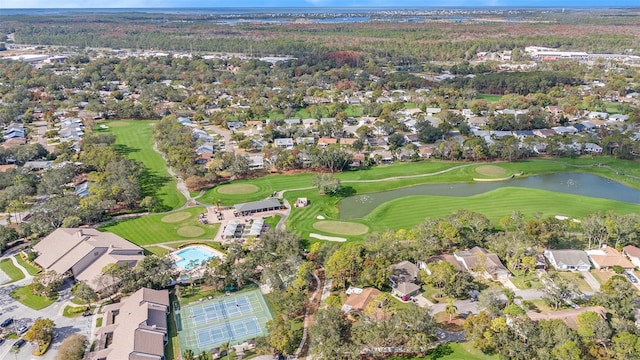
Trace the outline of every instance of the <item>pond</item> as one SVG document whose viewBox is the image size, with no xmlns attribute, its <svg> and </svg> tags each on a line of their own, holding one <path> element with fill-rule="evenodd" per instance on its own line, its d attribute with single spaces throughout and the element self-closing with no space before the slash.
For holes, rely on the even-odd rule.
<svg viewBox="0 0 640 360">
<path fill-rule="evenodd" d="M 440 184 L 428 184 L 409 187 L 385 192 L 364 194 L 347 197 L 339 202 L 340 220 L 349 220 L 361 218 L 365 216 L 378 206 L 384 203 L 397 198 L 415 195 L 428 195 L 465 197 L 483 193 L 504 187 L 519 187 L 540 189 L 550 191 L 601 198 L 640 204 L 640 191 L 611 180 L 593 174 L 579 173 L 555 173 L 521 178 L 516 178 L 507 181 L 491 182 L 458 183 Z"/>
</svg>

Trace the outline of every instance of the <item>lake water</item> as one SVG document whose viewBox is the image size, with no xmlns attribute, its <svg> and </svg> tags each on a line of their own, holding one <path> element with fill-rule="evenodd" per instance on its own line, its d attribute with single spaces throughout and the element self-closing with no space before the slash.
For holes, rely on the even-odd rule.
<svg viewBox="0 0 640 360">
<path fill-rule="evenodd" d="M 491 182 L 458 183 L 440 184 L 428 184 L 409 187 L 385 192 L 357 195 L 345 198 L 339 202 L 340 220 L 348 220 L 362 218 L 378 206 L 386 202 L 397 198 L 415 195 L 428 195 L 465 197 L 483 193 L 504 187 L 518 187 L 540 189 L 550 191 L 601 198 L 640 204 L 640 191 L 611 180 L 593 174 L 579 173 L 556 173 L 520 178 L 516 178 L 507 181 Z"/>
</svg>

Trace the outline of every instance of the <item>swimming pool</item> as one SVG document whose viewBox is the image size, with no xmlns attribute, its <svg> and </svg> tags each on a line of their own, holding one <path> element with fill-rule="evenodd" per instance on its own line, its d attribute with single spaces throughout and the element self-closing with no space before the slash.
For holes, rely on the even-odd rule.
<svg viewBox="0 0 640 360">
<path fill-rule="evenodd" d="M 197 246 L 193 246 L 181 250 L 174 254 L 180 259 L 175 262 L 176 267 L 181 268 L 186 270 L 190 270 L 198 266 L 203 262 L 205 262 L 217 256 L 212 252 L 203 247 Z"/>
</svg>

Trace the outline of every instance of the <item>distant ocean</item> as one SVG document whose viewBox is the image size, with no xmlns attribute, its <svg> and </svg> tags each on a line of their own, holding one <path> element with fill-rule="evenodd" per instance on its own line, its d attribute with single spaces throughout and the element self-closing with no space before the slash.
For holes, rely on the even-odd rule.
<svg viewBox="0 0 640 360">
<path fill-rule="evenodd" d="M 411 12 L 443 10 L 447 11 L 466 10 L 478 10 L 493 11 L 522 9 L 530 10 L 543 7 L 525 7 L 521 6 L 515 7 L 448 7 L 443 7 L 285 7 L 231 7 L 201 8 L 71 8 L 21 9 L 0 9 L 0 15 L 59 15 L 79 13 L 138 13 L 161 14 L 236 15 L 265 14 L 361 14 L 381 12 Z M 605 5 L 601 7 L 592 7 L 586 8 L 572 7 L 571 10 L 581 10 L 613 8 Z M 550 7 L 544 7 L 544 9 L 550 9 Z M 561 9 L 561 6 L 554 9 Z"/>
</svg>

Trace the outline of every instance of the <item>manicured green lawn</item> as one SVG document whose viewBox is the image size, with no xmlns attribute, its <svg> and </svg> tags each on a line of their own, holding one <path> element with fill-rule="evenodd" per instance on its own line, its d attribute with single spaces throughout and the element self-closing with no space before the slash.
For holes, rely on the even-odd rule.
<svg viewBox="0 0 640 360">
<path fill-rule="evenodd" d="M 479 99 L 484 100 L 488 103 L 493 103 L 499 101 L 502 97 L 501 95 L 483 94 L 477 94 L 475 99 Z"/>
<path fill-rule="evenodd" d="M 101 231 L 108 231 L 116 234 L 138 245 L 149 245 L 171 241 L 192 239 L 191 240 L 201 239 L 208 240 L 213 239 L 219 229 L 219 224 L 203 225 L 198 220 L 198 215 L 206 211 L 205 207 L 192 207 L 177 211 L 180 212 L 186 212 L 191 215 L 187 218 L 178 222 L 163 222 L 162 220 L 168 214 L 161 214 L 142 217 L 108 224 L 100 228 Z M 186 227 L 196 227 L 202 229 L 204 232 L 196 237 L 191 237 L 180 235 L 179 230 Z"/>
<path fill-rule="evenodd" d="M 10 277 L 11 280 L 8 283 L 14 282 L 19 280 L 24 279 L 25 275 L 24 274 L 21 270 L 16 267 L 10 259 L 5 259 L 1 261 L 0 262 L 0 270 L 2 270 L 6 275 Z"/>
<path fill-rule="evenodd" d="M 35 275 L 41 272 L 43 270 L 32 263 L 25 260 L 23 258 L 21 255 L 18 255 L 15 257 L 18 263 L 25 268 L 30 275 Z"/>
<path fill-rule="evenodd" d="M 171 251 L 170 250 L 164 247 L 158 246 L 147 246 L 143 249 L 145 249 L 145 252 L 150 252 L 148 253 L 154 254 L 161 257 L 169 253 Z"/>
<path fill-rule="evenodd" d="M 29 307 L 35 310 L 40 310 L 45 308 L 49 306 L 55 302 L 55 299 L 48 299 L 45 297 L 34 295 L 32 291 L 32 285 L 28 285 L 23 287 L 18 288 L 10 293 L 11 297 L 15 299 L 24 305 Z"/>
<path fill-rule="evenodd" d="M 582 196 L 559 193 L 535 189 L 505 187 L 488 192 L 468 197 L 430 196 L 413 196 L 392 200 L 380 206 L 371 212 L 364 220 L 375 230 L 409 228 L 428 217 L 441 218 L 460 209 L 466 209 L 483 214 L 495 223 L 501 218 L 511 214 L 514 210 L 518 210 L 528 217 L 539 214 L 544 218 L 557 215 L 563 215 L 572 218 L 581 218 L 587 215 L 598 211 L 605 212 L 611 210 L 621 214 L 632 213 L 638 211 L 639 205 L 635 204 Z"/>
<path fill-rule="evenodd" d="M 467 182 L 482 176 L 475 169 L 486 164 L 434 161 L 399 163 L 365 170 L 349 171 L 335 174 L 342 181 L 343 191 L 341 195 L 319 195 L 316 189 L 310 188 L 313 174 L 275 175 L 233 182 L 256 185 L 260 190 L 252 194 L 238 195 L 217 193 L 217 188 L 209 189 L 200 200 L 206 203 L 214 203 L 219 200 L 224 206 L 236 203 L 264 199 L 276 191 L 298 189 L 304 190 L 286 191 L 285 196 L 291 204 L 298 197 L 307 197 L 311 203 L 310 207 L 293 209 L 287 221 L 287 228 L 306 237 L 311 232 L 332 235 L 312 228 L 319 215 L 328 220 L 340 220 L 338 204 L 342 197 L 384 191 L 423 184 Z M 548 216 L 563 215 L 578 218 L 594 212 L 613 210 L 623 214 L 638 211 L 638 206 L 633 204 L 581 196 L 530 189 L 514 188 L 502 188 L 491 192 L 470 197 L 410 196 L 392 200 L 374 209 L 366 217 L 352 221 L 369 226 L 372 232 L 389 228 L 393 229 L 410 228 L 428 217 L 441 217 L 462 208 L 482 213 L 495 221 L 517 209 L 529 216 L 537 215 Z M 494 162 L 489 166 L 503 168 L 506 175 L 521 173 L 525 176 L 562 172 L 584 172 L 599 175 L 622 183 L 640 190 L 640 180 L 626 175 L 640 176 L 639 162 L 624 161 L 605 156 L 595 157 L 588 156 L 579 158 L 535 159 L 513 162 Z M 364 236 L 341 236 L 350 240 L 361 240 Z M 412 175 L 422 175 L 415 177 L 406 177 Z"/>
<path fill-rule="evenodd" d="M 110 121 L 102 123 L 110 128 L 104 129 L 96 128 L 95 131 L 107 131 L 116 136 L 115 148 L 131 159 L 139 162 L 143 164 L 145 168 L 140 180 L 142 189 L 142 195 L 155 197 L 159 202 L 155 210 L 158 211 L 166 211 L 178 208 L 183 205 L 186 201 L 185 197 L 177 190 L 176 183 L 176 179 L 169 174 L 166 167 L 166 163 L 160 154 L 153 150 L 153 121 L 129 120 L 120 120 L 116 121 Z"/>
<path fill-rule="evenodd" d="M 63 310 L 63 316 L 70 318 L 73 318 L 80 317 L 85 310 L 86 310 L 86 306 L 66 306 Z M 96 306 L 92 306 L 91 310 L 92 312 L 95 307 Z"/>
<path fill-rule="evenodd" d="M 540 278 L 534 273 L 528 273 L 526 276 L 522 275 L 515 275 L 509 279 L 514 285 L 520 289 L 537 289 L 541 288 Z"/>
<path fill-rule="evenodd" d="M 421 222 L 427 217 L 441 218 L 460 209 L 466 209 L 483 214 L 495 223 L 501 218 L 511 214 L 515 210 L 520 210 L 527 218 L 539 213 L 544 217 L 562 215 L 577 218 L 599 211 L 605 212 L 611 210 L 622 214 L 638 212 L 638 205 L 634 204 L 603 199 L 532 189 L 507 187 L 468 197 L 414 195 L 392 200 L 377 207 L 366 217 L 352 221 L 368 226 L 373 232 L 388 229 L 408 229 Z M 312 232 L 326 234 L 313 227 L 319 214 L 328 219 L 337 219 L 339 214 L 335 204 L 338 199 L 319 196 L 315 190 L 286 194 L 290 202 L 295 196 L 305 196 L 310 199 L 312 206 L 300 209 L 292 209 L 286 225 L 289 230 L 307 235 Z M 341 236 L 350 239 L 361 239 L 363 236 Z"/>
<path fill-rule="evenodd" d="M 561 277 L 570 281 L 577 286 L 579 291 L 588 292 L 592 292 L 593 290 L 579 272 L 558 271 L 557 274 Z"/>
<path fill-rule="evenodd" d="M 478 350 L 474 348 L 471 343 L 467 342 L 461 343 L 448 343 L 451 353 L 438 358 L 440 360 L 497 360 L 499 357 L 495 355 L 487 355 Z M 388 358 L 391 360 L 417 360 L 432 359 L 428 356 L 426 357 L 396 357 Z"/>
</svg>

